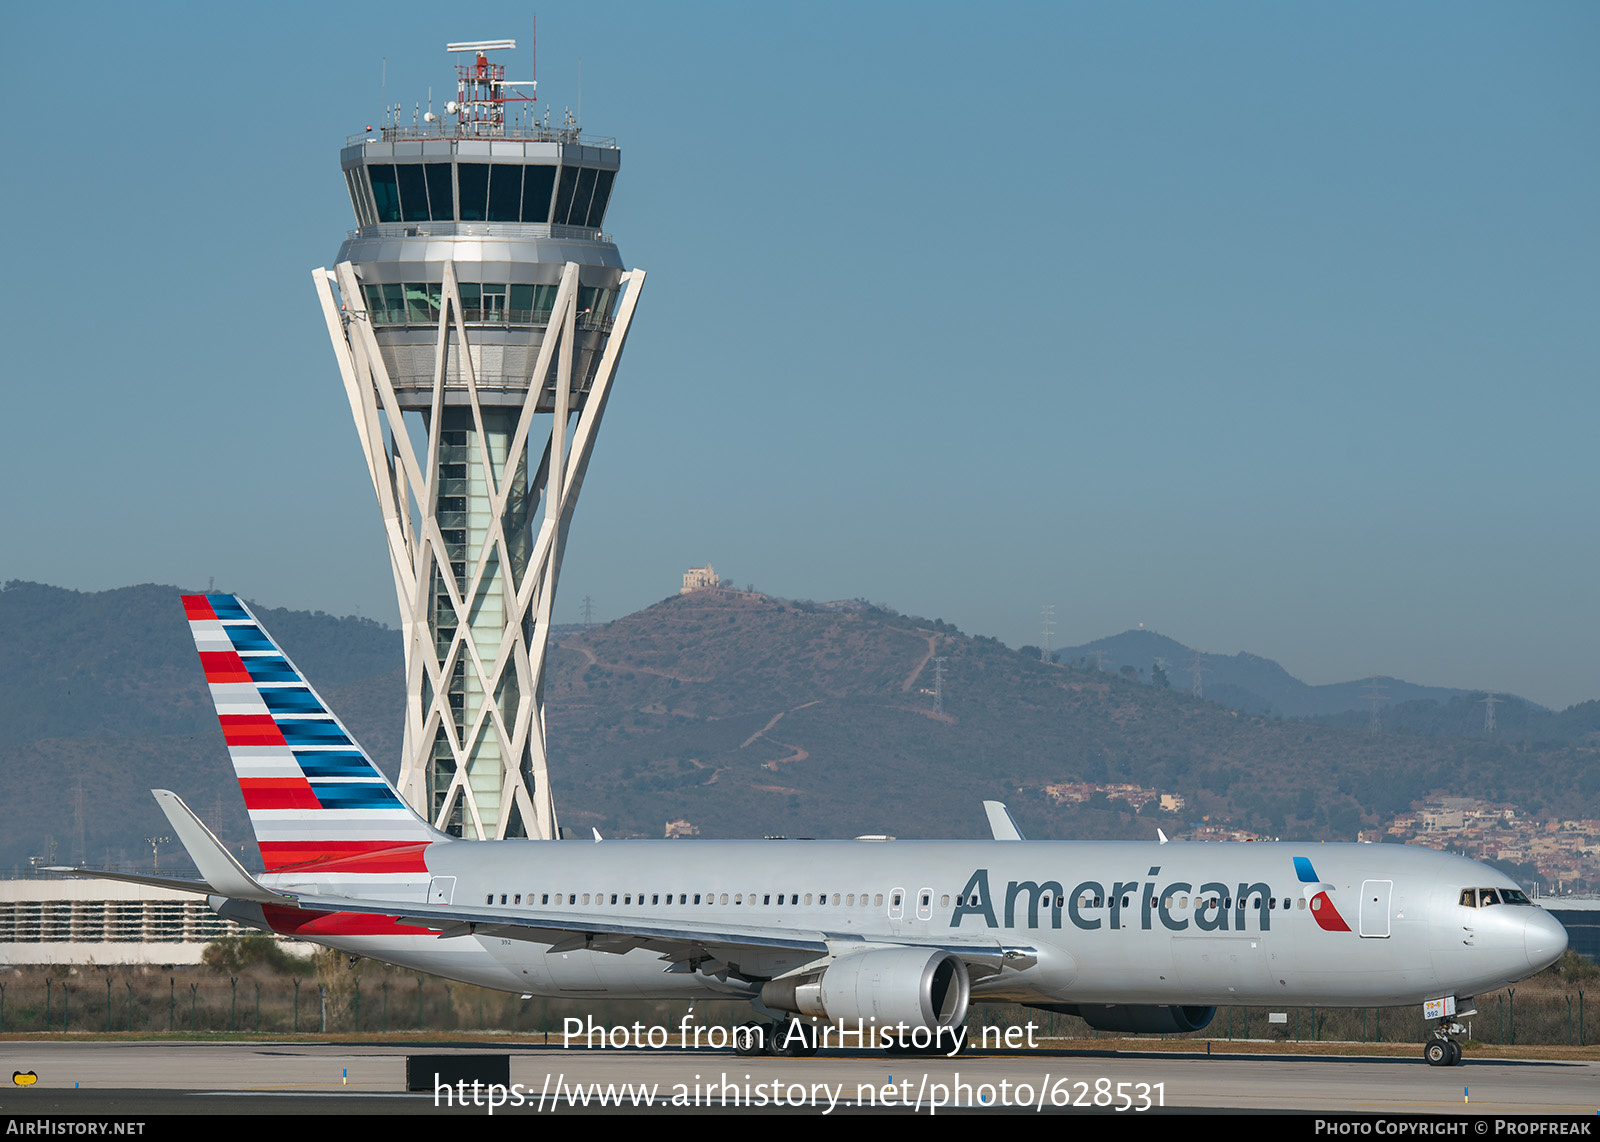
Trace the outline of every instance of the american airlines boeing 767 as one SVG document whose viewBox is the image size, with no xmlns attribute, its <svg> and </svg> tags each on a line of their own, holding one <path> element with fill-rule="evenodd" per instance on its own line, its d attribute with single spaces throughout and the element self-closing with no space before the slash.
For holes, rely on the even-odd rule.
<svg viewBox="0 0 1600 1142">
<path fill-rule="evenodd" d="M 748 999 L 775 1028 L 823 1021 L 935 1034 L 961 1025 L 972 1002 L 1006 1002 L 1079 1015 L 1096 1029 L 1177 1032 L 1204 1028 L 1218 1004 L 1347 1006 L 1420 1005 L 1437 1025 L 1423 1052 L 1435 1066 L 1460 1062 L 1456 1018 L 1471 1011 L 1472 998 L 1553 964 L 1568 945 L 1564 928 L 1500 873 L 1454 854 L 1398 845 L 1274 843 L 1024 842 L 1001 805 L 989 804 L 994 841 L 464 841 L 437 831 L 410 809 L 241 601 L 230 595 L 197 595 L 183 601 L 266 869 L 259 877 L 243 868 L 174 792 L 153 791 L 203 879 L 121 878 L 205 893 L 218 914 L 246 925 L 485 987 L 564 998 Z"/>
</svg>

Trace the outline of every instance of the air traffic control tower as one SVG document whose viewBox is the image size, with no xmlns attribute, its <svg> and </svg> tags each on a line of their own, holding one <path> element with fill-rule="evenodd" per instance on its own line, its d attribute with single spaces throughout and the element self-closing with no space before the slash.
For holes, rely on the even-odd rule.
<svg viewBox="0 0 1600 1142">
<path fill-rule="evenodd" d="M 515 48 L 512 40 L 447 45 L 459 57 L 457 99 L 406 126 L 389 110 L 382 127 L 348 139 L 339 160 L 358 224 L 340 248 L 335 269 L 313 275 L 383 521 L 403 626 L 408 690 L 400 787 L 409 803 L 443 830 L 474 839 L 557 836 L 556 815 L 548 778 L 543 695 L 548 635 L 564 543 L 645 274 L 627 270 L 603 224 L 621 164 L 614 139 L 585 136 L 571 117 L 555 128 L 535 117 L 535 83 L 510 81 L 490 54 Z"/>
</svg>

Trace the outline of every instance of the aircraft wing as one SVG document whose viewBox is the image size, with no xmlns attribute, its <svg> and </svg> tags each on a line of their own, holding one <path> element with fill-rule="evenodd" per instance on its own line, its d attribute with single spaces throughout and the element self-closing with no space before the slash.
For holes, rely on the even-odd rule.
<svg viewBox="0 0 1600 1142">
<path fill-rule="evenodd" d="M 990 938 L 976 936 L 898 937 L 875 936 L 868 940 L 858 933 L 747 924 L 717 924 L 689 920 L 669 924 L 628 920 L 613 916 L 579 916 L 567 911 L 523 907 L 482 908 L 286 893 L 300 909 L 333 912 L 355 912 L 396 917 L 402 923 L 439 932 L 441 939 L 473 934 L 551 944 L 553 951 L 588 950 L 621 953 L 640 947 L 658 951 L 667 959 L 720 958 L 729 947 L 809 952 L 819 958 L 841 954 L 866 945 L 901 944 L 949 951 L 984 975 L 1007 967 L 1021 971 L 1037 962 L 1037 951 L 1030 946 L 1004 945 Z"/>
<path fill-rule="evenodd" d="M 674 965 L 667 970 L 696 970 L 704 962 L 724 963 L 744 948 L 754 952 L 799 953 L 809 963 L 870 945 L 899 944 L 950 951 L 983 976 L 1009 967 L 1020 971 L 1038 962 L 1032 947 L 1003 945 L 988 936 L 949 934 L 928 938 L 877 936 L 868 942 L 859 933 L 741 923 L 635 921 L 615 915 L 577 915 L 568 910 L 518 906 L 493 908 L 316 894 L 267 888 L 238 863 L 178 795 L 161 789 L 152 791 L 203 878 L 199 881 L 169 881 L 126 874 L 116 877 L 261 905 L 321 913 L 356 913 L 396 917 L 400 923 L 440 933 L 440 938 L 479 935 L 549 944 L 554 952 L 582 950 L 620 954 L 639 948 L 657 951 Z"/>
</svg>

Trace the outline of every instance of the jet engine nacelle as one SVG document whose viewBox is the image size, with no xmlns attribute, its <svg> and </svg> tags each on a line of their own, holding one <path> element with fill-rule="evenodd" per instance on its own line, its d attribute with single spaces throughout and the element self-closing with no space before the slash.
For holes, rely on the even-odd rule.
<svg viewBox="0 0 1600 1142">
<path fill-rule="evenodd" d="M 803 980 L 773 980 L 764 986 L 760 997 L 767 1006 L 837 1022 L 843 1020 L 853 1025 L 857 1019 L 879 1026 L 936 1029 L 960 1024 L 966 1017 L 970 994 L 970 976 L 963 961 L 948 952 L 924 948 L 876 948 L 846 955 L 834 960 L 820 975 Z"/>
<path fill-rule="evenodd" d="M 1217 1009 L 1213 1006 L 1147 1005 L 1052 1005 L 1045 1005 L 1048 1010 L 1077 1015 L 1095 1029 L 1136 1033 L 1177 1033 L 1201 1030 L 1211 1022 Z"/>
</svg>

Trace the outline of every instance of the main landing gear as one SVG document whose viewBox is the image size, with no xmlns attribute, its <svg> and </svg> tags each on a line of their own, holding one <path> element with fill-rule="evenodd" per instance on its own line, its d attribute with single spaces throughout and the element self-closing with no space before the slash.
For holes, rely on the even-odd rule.
<svg viewBox="0 0 1600 1142">
<path fill-rule="evenodd" d="M 1466 1031 L 1462 1025 L 1443 1018 L 1424 1047 L 1424 1058 L 1430 1066 L 1456 1066 L 1462 1062 L 1462 1051 L 1458 1042 L 1451 1035 Z"/>
<path fill-rule="evenodd" d="M 817 1051 L 817 1029 L 797 1020 L 785 1022 L 749 1022 L 736 1029 L 734 1036 L 734 1054 L 741 1056 L 769 1055 L 788 1058 L 809 1057 Z"/>
</svg>

